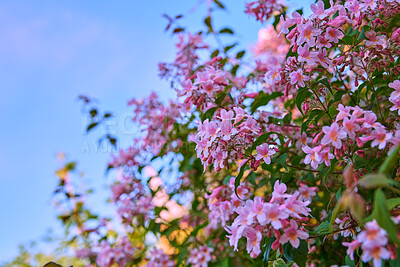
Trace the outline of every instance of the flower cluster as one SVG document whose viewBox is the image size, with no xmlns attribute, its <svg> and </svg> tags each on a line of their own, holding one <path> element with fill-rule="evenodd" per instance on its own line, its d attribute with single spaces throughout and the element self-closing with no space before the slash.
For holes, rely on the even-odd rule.
<svg viewBox="0 0 400 267">
<path fill-rule="evenodd" d="M 347 252 L 352 260 L 354 260 L 354 251 L 361 247 L 363 252 L 361 258 L 363 262 L 368 262 L 373 260 L 373 266 L 379 267 L 382 266 L 382 260 L 386 260 L 390 258 L 390 253 L 387 248 L 388 241 L 388 237 L 386 231 L 379 226 L 375 220 L 374 220 L 365 224 L 365 230 L 359 233 L 355 239 L 351 242 L 343 242 L 344 246 L 348 247 Z"/>
<path fill-rule="evenodd" d="M 171 267 L 175 266 L 175 262 L 172 260 L 170 258 L 167 254 L 164 253 L 164 251 L 155 247 L 153 247 L 150 252 L 150 255 L 148 263 L 147 262 L 146 267 L 156 267 L 160 266 Z"/>
<path fill-rule="evenodd" d="M 301 226 L 311 210 L 307 207 L 310 203 L 310 198 L 316 193 L 304 186 L 306 194 L 301 194 L 298 190 L 291 194 L 286 193 L 287 188 L 285 184 L 276 180 L 271 199 L 266 203 L 263 198 L 257 196 L 252 200 L 248 200 L 241 206 L 236 209 L 237 216 L 231 226 L 225 227 L 230 235 L 228 236 L 230 245 L 234 247 L 234 250 L 238 250 L 238 242 L 242 236 L 247 237 L 247 251 L 253 257 L 257 257 L 261 252 L 260 244 L 263 234 L 274 235 L 276 240 L 272 245 L 273 250 L 288 242 L 295 248 L 299 247 L 300 239 L 307 239 L 309 235 L 307 231 Z"/>
<path fill-rule="evenodd" d="M 240 199 L 246 199 L 250 197 L 250 188 L 246 187 L 242 182 L 236 189 L 236 194 L 235 191 L 235 178 L 231 178 L 229 185 L 223 185 L 214 189 L 210 195 L 206 195 L 205 197 L 208 201 L 208 207 L 210 211 L 208 215 L 209 223 L 210 223 L 208 227 L 215 229 L 220 225 L 225 228 L 227 222 L 231 220 L 233 215 L 238 207 L 243 205 L 243 201 Z"/>
<path fill-rule="evenodd" d="M 215 95 L 220 92 L 224 91 L 225 87 L 229 82 L 227 78 L 229 76 L 228 72 L 222 70 L 216 69 L 212 66 L 208 66 L 203 70 L 197 72 L 196 77 L 193 84 L 191 79 L 188 79 L 182 82 L 182 90 L 177 89 L 177 93 L 179 97 L 185 97 L 184 104 L 189 107 L 194 105 L 203 110 L 211 107 L 210 104 L 215 102 Z"/>
<path fill-rule="evenodd" d="M 188 263 L 191 263 L 191 266 L 196 267 L 207 267 L 209 262 L 211 261 L 211 253 L 213 250 L 213 249 L 206 246 L 200 246 L 200 247 L 192 249 L 189 254 Z"/>
<path fill-rule="evenodd" d="M 121 175 L 119 180 L 111 187 L 112 195 L 112 200 L 115 204 L 117 208 L 117 212 L 121 219 L 124 224 L 129 225 L 131 224 L 133 218 L 139 215 L 144 216 L 145 219 L 148 219 L 152 210 L 154 209 L 154 205 L 152 202 L 152 197 L 145 189 L 141 183 L 141 181 L 125 175 Z"/>
<path fill-rule="evenodd" d="M 336 120 L 329 126 L 322 127 L 322 133 L 317 135 L 314 140 L 316 144 L 320 139 L 320 144 L 312 149 L 306 144 L 302 149 L 307 154 L 304 162 L 307 164 L 311 163 L 311 166 L 315 169 L 324 161 L 326 166 L 330 166 L 330 160 L 335 157 L 331 152 L 333 148 L 336 156 L 341 157 L 351 152 L 357 153 L 363 156 L 363 148 L 365 143 L 371 141 L 371 147 L 377 147 L 381 150 L 387 147 L 389 143 L 398 144 L 399 140 L 397 136 L 386 130 L 385 126 L 378 122 L 376 114 L 371 111 L 366 111 L 358 107 L 345 106 L 339 104 Z"/>
<path fill-rule="evenodd" d="M 209 121 L 207 118 L 203 123 L 199 123 L 197 137 L 195 141 L 196 143 L 197 156 L 201 159 L 205 169 L 208 165 L 213 164 L 216 171 L 229 166 L 229 161 L 234 160 L 239 160 L 244 158 L 245 149 L 250 147 L 255 137 L 259 135 L 260 128 L 257 124 L 257 121 L 251 116 L 245 113 L 243 109 L 239 107 L 233 107 L 233 110 L 221 110 L 219 116 L 215 116 L 215 120 Z"/>
</svg>

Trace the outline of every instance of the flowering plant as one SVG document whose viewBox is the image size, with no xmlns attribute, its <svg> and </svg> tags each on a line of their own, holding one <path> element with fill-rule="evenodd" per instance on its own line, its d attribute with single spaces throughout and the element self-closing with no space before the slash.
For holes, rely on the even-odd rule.
<svg viewBox="0 0 400 267">
<path fill-rule="evenodd" d="M 111 187 L 111 201 L 116 210 L 117 218 L 102 218 L 91 213 L 85 206 L 85 194 L 75 192 L 70 180 L 75 164 L 69 163 L 57 172 L 61 182 L 56 192 L 67 204 L 60 216 L 69 232 L 70 241 L 76 249 L 76 256 L 86 261 L 87 266 L 251 266 L 328 266 L 335 265 L 360 266 L 367 262 L 379 267 L 386 262 L 392 266 L 400 266 L 399 212 L 400 74 L 399 58 L 400 48 L 400 3 L 396 0 L 319 1 L 311 5 L 312 13 L 307 16 L 300 10 L 290 13 L 281 1 L 259 0 L 246 3 L 245 12 L 263 24 L 257 44 L 248 51 L 239 49 L 237 44 L 224 44 L 226 35 L 236 36 L 231 28 L 215 29 L 213 9 L 226 7 L 219 0 L 208 1 L 209 13 L 204 21 L 205 31 L 190 33 L 178 23 L 182 16 L 168 17 L 168 27 L 179 39 L 175 62 L 159 64 L 161 77 L 169 80 L 178 97 L 164 104 L 154 92 L 142 100 L 132 99 L 128 104 L 133 111 L 133 122 L 140 125 L 141 133 L 133 139 L 135 145 L 113 155 L 108 167 L 116 178 Z M 89 125 L 89 131 L 110 116 L 91 109 L 91 99 L 82 97 L 96 122 Z M 117 139 L 107 134 L 107 140 L 115 146 Z"/>
</svg>

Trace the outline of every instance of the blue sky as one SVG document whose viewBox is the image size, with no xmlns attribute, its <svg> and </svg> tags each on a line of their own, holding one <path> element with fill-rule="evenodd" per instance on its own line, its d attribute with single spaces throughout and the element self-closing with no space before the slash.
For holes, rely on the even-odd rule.
<svg viewBox="0 0 400 267">
<path fill-rule="evenodd" d="M 175 54 L 175 39 L 163 32 L 167 20 L 161 17 L 162 12 L 173 15 L 181 13 L 187 16 L 182 22 L 198 30 L 206 10 L 204 3 L 193 13 L 188 12 L 199 2 L 195 0 L 164 0 L 142 1 L 133 0 L 113 1 L 74 0 L 66 1 L 40 0 L 36 1 L 6 0 L 0 2 L 0 119 L 1 126 L 0 137 L 0 263 L 17 254 L 17 245 L 32 240 L 40 240 L 48 228 L 61 229 L 50 201 L 50 195 L 57 182 L 54 172 L 58 166 L 56 152 L 65 152 L 69 158 L 77 161 L 89 184 L 101 191 L 109 178 L 103 176 L 109 153 L 95 150 L 96 135 L 84 135 L 82 127 L 82 115 L 78 95 L 85 94 L 99 99 L 101 109 L 124 115 L 129 110 L 125 104 L 133 97 L 143 97 L 153 90 L 159 93 L 163 99 L 175 97 L 168 84 L 158 78 L 157 63 L 172 61 Z M 230 25 L 236 30 L 244 48 L 256 41 L 260 25 L 243 13 L 244 1 L 239 0 L 235 6 L 226 1 L 229 12 L 220 14 L 215 22 L 218 29 Z M 97 194 L 92 202 L 103 204 L 106 194 Z M 296 7 L 310 4 L 308 0 L 295 3 Z"/>
</svg>

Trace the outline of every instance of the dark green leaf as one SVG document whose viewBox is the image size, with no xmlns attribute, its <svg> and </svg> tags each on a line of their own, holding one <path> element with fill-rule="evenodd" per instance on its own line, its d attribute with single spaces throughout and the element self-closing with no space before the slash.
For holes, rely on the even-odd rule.
<svg viewBox="0 0 400 267">
<path fill-rule="evenodd" d="M 224 28 L 220 30 L 219 33 L 224 34 L 222 33 L 230 34 L 234 34 L 233 30 L 232 30 L 229 28 Z"/>
<path fill-rule="evenodd" d="M 283 96 L 283 93 L 279 92 L 274 92 L 270 94 L 266 94 L 261 91 L 257 97 L 255 99 L 251 105 L 251 112 L 254 113 L 257 109 L 259 107 L 267 105 L 269 101 L 281 96 Z"/>
<path fill-rule="evenodd" d="M 375 192 L 374 203 L 374 208 L 372 214 L 373 218 L 375 218 L 380 227 L 381 227 L 386 230 L 387 233 L 391 240 L 397 244 L 398 245 L 400 245 L 400 241 L 398 237 L 398 233 L 397 228 L 392 219 L 387 205 L 385 196 L 382 190 L 378 188 Z"/>
<path fill-rule="evenodd" d="M 98 125 L 98 122 L 94 122 L 90 123 L 87 127 L 87 132 L 88 132 L 94 128 Z"/>
</svg>

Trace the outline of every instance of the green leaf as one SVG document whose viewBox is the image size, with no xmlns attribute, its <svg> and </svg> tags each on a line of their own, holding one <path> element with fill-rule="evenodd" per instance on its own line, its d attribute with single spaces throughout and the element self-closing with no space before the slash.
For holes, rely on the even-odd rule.
<svg viewBox="0 0 400 267">
<path fill-rule="evenodd" d="M 86 131 L 88 132 L 97 126 L 98 126 L 98 122 L 94 122 L 90 123 L 87 127 Z"/>
<path fill-rule="evenodd" d="M 268 266 L 277 267 L 288 267 L 288 266 L 282 258 L 279 258 L 274 261 L 268 264 Z"/>
<path fill-rule="evenodd" d="M 381 189 L 377 189 L 375 192 L 374 201 L 374 208 L 372 213 L 372 217 L 376 220 L 380 227 L 381 227 L 386 230 L 387 233 L 391 240 L 397 244 L 398 245 L 400 245 L 400 241 L 398 237 L 398 234 L 397 227 L 392 220 L 391 217 L 386 201 L 385 195 Z"/>
<path fill-rule="evenodd" d="M 334 158 L 331 160 L 331 164 L 328 169 L 325 175 L 323 180 L 326 185 L 327 178 L 329 177 L 329 176 L 334 170 L 338 161 L 336 158 Z"/>
<path fill-rule="evenodd" d="M 400 144 L 393 149 L 391 151 L 388 157 L 387 156 L 385 160 L 383 163 L 380 167 L 378 171 L 378 173 L 385 174 L 389 174 L 391 173 L 393 168 L 397 162 L 399 155 L 400 148 Z"/>
<path fill-rule="evenodd" d="M 400 198 L 393 198 L 391 199 L 387 199 L 386 202 L 389 212 L 390 211 L 395 208 L 399 206 L 400 206 Z"/>
<path fill-rule="evenodd" d="M 300 267 L 305 267 L 308 253 L 308 246 L 306 241 L 304 240 L 300 240 L 300 243 L 298 248 L 293 248 L 291 244 L 290 243 L 286 243 L 283 247 L 284 251 L 284 257 L 289 261 L 293 261 Z"/>
<path fill-rule="evenodd" d="M 203 114 L 202 118 L 202 122 L 203 121 L 207 119 L 211 120 L 211 119 L 216 111 L 218 107 L 213 107 L 209 109 Z"/>
<path fill-rule="evenodd" d="M 258 107 L 267 105 L 269 101 L 281 96 L 283 96 L 283 93 L 279 92 L 274 92 L 270 94 L 265 94 L 265 93 L 261 91 L 251 105 L 251 113 L 254 113 L 257 109 Z"/>
<path fill-rule="evenodd" d="M 229 34 L 234 34 L 233 30 L 232 30 L 229 28 L 224 28 L 220 30 L 219 33 L 224 34 L 224 33 Z"/>
<path fill-rule="evenodd" d="M 301 106 L 306 99 L 312 96 L 312 93 L 307 89 L 309 88 L 303 88 L 299 90 L 296 97 L 296 105 L 299 110 L 300 110 L 301 114 L 303 114 L 304 116 L 303 109 L 302 111 Z"/>
<path fill-rule="evenodd" d="M 283 154 L 278 157 L 274 157 L 271 161 L 279 164 L 283 166 L 286 170 L 287 171 L 288 171 L 288 167 L 286 161 L 287 157 L 288 159 L 288 155 L 289 154 L 285 153 Z"/>
<path fill-rule="evenodd" d="M 237 59 L 239 59 L 243 58 L 244 54 L 245 56 L 246 51 L 245 50 L 241 50 L 243 51 L 238 52 L 236 56 Z"/>
<path fill-rule="evenodd" d="M 362 29 L 362 30 L 359 35 L 357 39 L 357 41 L 360 41 L 366 39 L 365 32 L 365 25 Z"/>
<path fill-rule="evenodd" d="M 265 142 L 269 137 L 272 134 L 278 134 L 279 136 L 279 133 L 275 132 L 270 132 L 263 134 L 257 138 L 255 142 L 253 144 L 251 148 L 251 152 L 252 151 L 258 146 Z"/>
<path fill-rule="evenodd" d="M 179 266 L 181 264 L 185 257 L 187 253 L 188 248 L 189 247 L 185 246 L 180 250 L 178 257 L 177 266 Z"/>
<path fill-rule="evenodd" d="M 307 130 L 309 125 L 313 119 L 317 121 L 319 120 L 319 118 L 325 113 L 322 110 L 318 109 L 314 109 L 312 110 L 311 110 L 310 114 L 307 120 L 304 122 L 303 123 L 301 127 L 301 133 L 302 133 Z"/>
<path fill-rule="evenodd" d="M 326 78 L 322 78 L 324 79 L 321 79 L 315 83 L 317 84 L 321 83 L 322 84 L 326 86 L 324 87 L 327 87 L 332 94 L 332 91 L 331 86 L 328 79 Z"/>
<path fill-rule="evenodd" d="M 346 255 L 345 260 L 345 265 L 351 267 L 355 267 L 355 262 L 352 260 L 351 260 L 349 255 Z"/>
<path fill-rule="evenodd" d="M 272 249 L 271 247 L 273 243 L 276 239 L 275 236 L 272 236 L 271 238 L 264 240 L 266 241 L 264 245 L 265 248 L 266 246 L 265 252 L 264 250 L 263 261 L 264 264 L 268 263 L 268 261 L 269 255 Z M 268 240 L 268 245 L 267 243 Z"/>
<path fill-rule="evenodd" d="M 395 185 L 397 184 L 395 181 L 388 178 L 383 174 L 368 174 L 364 176 L 358 181 L 358 185 L 360 185 L 368 189 L 373 188 L 379 188 L 377 187 L 385 188 L 389 187 L 391 185 Z"/>
<path fill-rule="evenodd" d="M 232 261 L 231 258 L 225 258 L 221 260 L 214 263 L 209 263 L 208 266 L 213 267 L 226 267 L 233 266 L 231 262 Z"/>
<path fill-rule="evenodd" d="M 256 186 L 256 179 L 255 181 L 256 176 L 255 172 L 252 171 L 247 177 L 248 181 L 253 185 Z"/>
<path fill-rule="evenodd" d="M 227 52 L 237 45 L 237 43 L 234 43 L 234 44 L 224 47 L 224 52 L 226 53 Z"/>
<path fill-rule="evenodd" d="M 332 226 L 331 228 L 329 221 L 323 221 L 315 230 L 316 233 L 320 236 L 324 236 L 330 234 L 332 230 Z"/>
<path fill-rule="evenodd" d="M 247 162 L 242 166 L 241 167 L 239 173 L 235 179 L 235 193 L 238 198 L 241 199 L 238 195 L 237 193 L 237 189 L 240 184 L 241 179 L 243 176 L 245 168 L 245 166 L 247 163 Z"/>
<path fill-rule="evenodd" d="M 211 60 L 212 59 L 218 56 L 219 52 L 219 50 L 217 49 L 215 50 L 214 50 L 210 56 Z"/>
<path fill-rule="evenodd" d="M 205 25 L 208 27 L 208 31 L 210 32 L 214 32 L 213 29 L 211 21 L 211 17 L 209 16 L 207 16 L 204 21 Z"/>
</svg>

